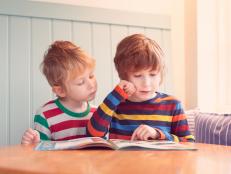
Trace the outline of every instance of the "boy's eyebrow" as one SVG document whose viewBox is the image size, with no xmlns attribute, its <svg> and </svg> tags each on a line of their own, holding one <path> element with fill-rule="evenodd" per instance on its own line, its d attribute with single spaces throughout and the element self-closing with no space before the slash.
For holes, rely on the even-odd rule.
<svg viewBox="0 0 231 174">
<path fill-rule="evenodd" d="M 76 81 L 83 80 L 85 77 L 82 75 L 78 76 L 75 80 Z M 94 74 L 94 71 L 93 71 L 89 73 L 89 75 Z"/>
<path fill-rule="evenodd" d="M 156 72 L 157 73 L 161 71 L 157 69 L 153 70 L 155 69 L 152 69 L 148 72 Z"/>
<path fill-rule="evenodd" d="M 80 77 L 82 76 L 78 77 L 72 80 L 75 82 L 80 81 L 84 79 L 84 77 Z"/>
</svg>

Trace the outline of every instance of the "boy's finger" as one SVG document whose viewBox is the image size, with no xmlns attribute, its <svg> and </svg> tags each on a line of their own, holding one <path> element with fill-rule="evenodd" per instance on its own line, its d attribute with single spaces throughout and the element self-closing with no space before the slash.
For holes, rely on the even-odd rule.
<svg viewBox="0 0 231 174">
<path fill-rule="evenodd" d="M 25 136 L 23 136 L 22 141 L 30 141 L 31 139 Z"/>
<path fill-rule="evenodd" d="M 34 130 L 33 129 L 33 134 L 34 136 L 38 136 L 39 135 L 38 131 Z"/>
<path fill-rule="evenodd" d="M 26 132 L 23 137 L 27 137 L 29 139 L 33 139 L 34 137 L 34 135 L 28 132 Z"/>
<path fill-rule="evenodd" d="M 33 132 L 35 131 L 31 128 L 28 128 L 26 132 L 34 133 Z"/>
<path fill-rule="evenodd" d="M 147 132 L 146 130 L 142 129 L 141 130 L 139 133 L 139 138 L 142 140 L 144 140 L 144 137 Z"/>
<path fill-rule="evenodd" d="M 132 141 L 134 141 L 138 139 L 136 134 L 133 133 L 131 140 Z"/>
<path fill-rule="evenodd" d="M 25 140 L 23 140 L 22 139 L 21 144 L 25 145 L 30 143 L 29 142 Z"/>
<path fill-rule="evenodd" d="M 30 144 L 31 143 L 31 139 L 26 138 L 28 137 L 23 137 L 21 143 L 22 144 Z"/>
<path fill-rule="evenodd" d="M 137 132 L 136 134 L 137 130 L 137 128 L 133 133 L 131 139 L 132 141 L 137 139 Z"/>
<path fill-rule="evenodd" d="M 40 142 L 40 135 L 36 130 L 36 136 L 34 138 L 34 142 L 36 143 Z"/>
<path fill-rule="evenodd" d="M 150 138 L 152 137 L 150 136 L 149 132 L 146 132 L 143 136 L 143 140 L 146 141 Z"/>
</svg>

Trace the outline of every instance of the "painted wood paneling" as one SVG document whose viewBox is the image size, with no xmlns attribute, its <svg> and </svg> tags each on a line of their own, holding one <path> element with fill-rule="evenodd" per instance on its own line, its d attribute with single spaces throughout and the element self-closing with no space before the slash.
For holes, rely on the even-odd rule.
<svg viewBox="0 0 231 174">
<path fill-rule="evenodd" d="M 73 42 L 77 45 L 78 45 L 85 50 L 88 54 L 92 55 L 92 24 L 88 22 L 73 22 Z"/>
<path fill-rule="evenodd" d="M 71 21 L 57 20 L 52 20 L 52 41 L 59 40 L 67 40 L 72 41 L 72 25 Z"/>
<path fill-rule="evenodd" d="M 8 17 L 3 15 L 0 15 L 0 62 L 0 84 L 1 88 L 0 93 L 0 146 L 3 145 L 7 145 L 9 142 L 9 130 L 8 132 L 9 124 L 9 116 L 8 118 L 9 112 L 9 72 L 8 74 L 9 68 L 8 49 Z"/>
<path fill-rule="evenodd" d="M 112 83 L 113 87 L 119 83 L 119 79 L 118 74 L 115 68 L 114 61 L 115 54 L 118 43 L 124 38 L 128 35 L 128 27 L 125 26 L 111 25 L 111 55 L 112 71 Z"/>
<path fill-rule="evenodd" d="M 110 29 L 109 25 L 101 24 L 93 24 L 93 38 L 92 53 L 96 60 L 96 76 L 98 83 L 98 89 L 97 94 L 95 100 L 95 104 L 97 105 L 101 103 L 106 96 L 112 89 L 112 73 L 111 52 L 111 46 L 110 48 L 111 42 L 110 33 Z"/>
<path fill-rule="evenodd" d="M 145 30 L 144 31 L 144 27 L 143 27 L 130 26 L 129 25 L 128 30 L 129 35 L 136 34 L 144 34 Z"/>
<path fill-rule="evenodd" d="M 165 62 L 166 70 L 164 78 L 164 92 L 168 93 L 169 94 L 174 95 L 173 82 L 173 64 L 171 54 L 171 35 L 170 31 L 163 30 L 162 33 L 163 42 L 162 44 L 162 48 L 164 52 L 165 57 Z"/>
<path fill-rule="evenodd" d="M 9 104 L 10 110 L 9 116 L 10 126 L 9 130 L 10 140 L 10 144 L 19 143 L 23 132 L 30 126 L 31 110 L 30 90 L 31 90 L 30 82 L 30 78 L 31 74 L 30 68 L 31 60 L 30 62 L 31 34 L 30 27 L 31 27 L 29 18 L 21 17 L 13 17 L 15 16 L 9 18 L 9 63 L 10 61 L 9 70 L 9 82 L 10 84 L 9 89 L 10 94 L 9 98 L 10 102 Z"/>
<path fill-rule="evenodd" d="M 89 7 L 70 5 L 50 3 L 37 2 L 33 1 L 20 1 L 20 3 L 16 0 L 1 0 L 0 14 L 4 14 L 8 15 L 9 14 L 18 16 L 35 17 L 66 20 L 85 22 L 87 21 L 90 22 L 97 23 L 122 25 L 127 26 L 131 26 L 146 27 L 148 26 L 152 28 L 163 29 L 169 30 L 171 28 L 171 24 L 170 17 L 166 15 L 159 15 L 149 14 L 134 12 L 124 11 L 109 9 L 101 8 Z"/>
<path fill-rule="evenodd" d="M 169 19 L 164 22 L 165 16 L 162 20 L 162 24 L 158 23 L 153 24 L 153 15 L 149 15 L 150 19 L 143 22 L 140 20 L 135 22 L 138 14 L 117 12 L 108 10 L 106 14 L 104 10 L 65 6 L 40 3 L 34 3 L 22 2 L 20 6 L 11 2 L 13 1 L 1 1 L 0 12 L 0 56 L 1 60 L 0 69 L 0 83 L 1 87 L 0 94 L 0 145 L 14 144 L 18 144 L 24 131 L 29 127 L 32 126 L 33 116 L 37 109 L 45 102 L 55 97 L 48 83 L 40 70 L 40 65 L 43 59 L 43 56 L 49 45 L 56 40 L 67 40 L 72 41 L 81 47 L 96 60 L 96 76 L 98 83 L 98 90 L 96 98 L 93 102 L 96 105 L 102 102 L 105 97 L 115 86 L 119 81 L 114 65 L 113 59 L 115 54 L 117 44 L 127 35 L 135 33 L 144 33 L 158 42 L 169 52 L 170 40 Z M 25 9 L 29 9 L 35 5 L 41 11 L 33 10 L 25 11 Z M 49 12 L 42 10 L 49 7 L 55 11 L 50 10 Z M 62 8 L 63 16 L 59 15 Z M 123 16 L 119 21 L 118 16 Z M 144 16 L 141 13 L 139 17 Z M 149 18 L 145 15 L 147 20 Z M 168 55 L 170 58 L 170 51 Z"/>
<path fill-rule="evenodd" d="M 43 61 L 43 57 L 45 52 L 48 48 L 51 43 L 52 38 L 51 37 L 51 21 L 46 19 L 38 19 L 32 18 L 31 27 L 31 66 L 30 66 L 32 74 L 31 81 L 31 94 L 32 98 L 31 102 L 32 106 L 32 115 L 34 115 L 39 106 L 41 106 L 52 98 L 52 92 L 50 87 L 45 77 L 42 73 L 42 71 L 40 67 L 41 62 Z M 33 123 L 33 118 L 31 115 L 31 123 Z"/>
<path fill-rule="evenodd" d="M 145 32 L 144 34 L 148 37 L 152 39 L 159 44 L 162 49 L 163 46 L 163 36 L 162 38 L 163 34 L 162 33 L 163 31 L 159 29 L 147 28 L 145 28 Z"/>
</svg>

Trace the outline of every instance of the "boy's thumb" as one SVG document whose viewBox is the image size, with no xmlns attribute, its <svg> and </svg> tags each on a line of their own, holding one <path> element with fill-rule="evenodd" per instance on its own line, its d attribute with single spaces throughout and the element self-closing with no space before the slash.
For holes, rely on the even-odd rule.
<svg viewBox="0 0 231 174">
<path fill-rule="evenodd" d="M 36 135 L 34 140 L 36 144 L 37 143 L 40 142 L 40 136 L 39 132 L 36 131 Z"/>
</svg>

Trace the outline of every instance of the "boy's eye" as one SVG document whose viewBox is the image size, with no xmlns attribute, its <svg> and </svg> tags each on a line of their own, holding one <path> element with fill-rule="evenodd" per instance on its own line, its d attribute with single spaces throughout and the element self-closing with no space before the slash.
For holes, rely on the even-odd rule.
<svg viewBox="0 0 231 174">
<path fill-rule="evenodd" d="M 134 77 L 138 78 L 142 76 L 140 74 L 136 74 L 135 73 Z"/>
<path fill-rule="evenodd" d="M 151 73 L 150 76 L 156 76 L 156 74 L 155 73 Z"/>
<path fill-rule="evenodd" d="M 78 81 L 77 85 L 80 86 L 84 84 L 84 81 L 83 80 L 79 82 Z"/>
</svg>

